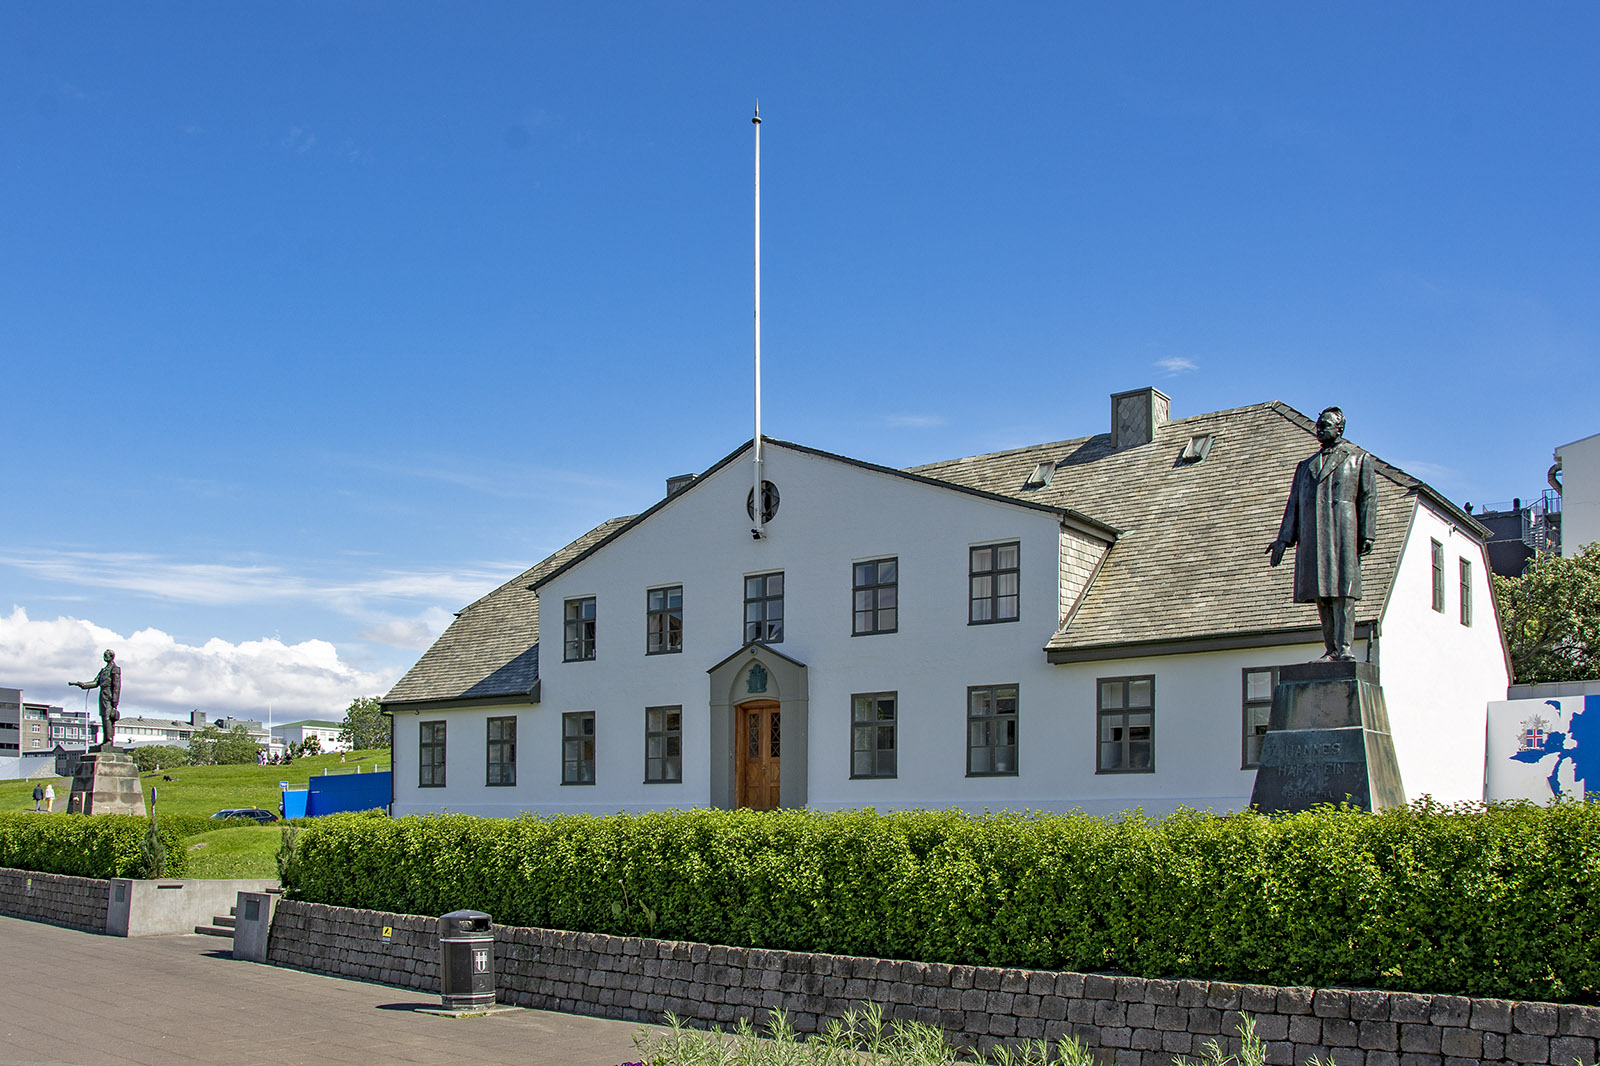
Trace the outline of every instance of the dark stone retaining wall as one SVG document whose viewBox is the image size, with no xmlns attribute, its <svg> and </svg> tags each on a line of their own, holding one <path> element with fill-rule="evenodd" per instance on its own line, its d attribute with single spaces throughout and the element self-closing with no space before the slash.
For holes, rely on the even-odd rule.
<svg viewBox="0 0 1600 1066">
<path fill-rule="evenodd" d="M 1444 1066 L 1596 1063 L 1600 1008 L 1437 995 L 1151 979 L 894 961 L 498 926 L 493 927 L 500 1003 L 658 1024 L 666 1011 L 698 1024 L 765 1021 L 767 1009 L 782 1008 L 799 1032 L 816 1032 L 846 1009 L 868 1000 L 884 1005 L 886 1016 L 940 1025 L 956 1042 L 984 1047 L 1029 1038 L 1075 1037 L 1111 1066 L 1169 1066 L 1174 1055 L 1198 1055 L 1209 1039 L 1234 1052 L 1241 1011 L 1252 1015 L 1273 1066 L 1300 1066 L 1314 1056 L 1345 1066 Z M 276 908 L 268 948 L 269 963 L 438 993 L 437 919 L 283 901 Z"/>
<path fill-rule="evenodd" d="M 101 933 L 105 931 L 111 883 L 104 880 L 0 868 L 0 914 L 88 931 Z"/>
</svg>

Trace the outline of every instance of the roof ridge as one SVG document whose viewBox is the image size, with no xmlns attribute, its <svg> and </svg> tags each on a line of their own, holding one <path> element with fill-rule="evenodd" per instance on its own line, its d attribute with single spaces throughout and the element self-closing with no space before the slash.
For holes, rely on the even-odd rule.
<svg viewBox="0 0 1600 1066">
<path fill-rule="evenodd" d="M 455 613 L 456 617 L 478 606 L 512 586 L 523 583 L 523 587 L 535 579 L 541 568 L 555 565 L 559 556 L 571 550 L 574 546 L 607 526 L 631 521 L 635 516 L 619 516 L 603 521 L 567 543 L 546 557 L 467 605 Z"/>
</svg>

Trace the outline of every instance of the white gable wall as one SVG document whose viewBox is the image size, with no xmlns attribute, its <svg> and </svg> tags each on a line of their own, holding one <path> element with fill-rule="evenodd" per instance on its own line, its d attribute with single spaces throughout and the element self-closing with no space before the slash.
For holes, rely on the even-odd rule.
<svg viewBox="0 0 1600 1066">
<path fill-rule="evenodd" d="M 1418 501 L 1392 590 L 1382 618 L 1378 655 L 1382 682 L 1406 792 L 1412 800 L 1427 794 L 1444 802 L 1482 799 L 1486 720 L 1488 701 L 1504 700 L 1509 680 L 1502 639 L 1494 608 L 1484 545 L 1422 501 Z M 1468 558 L 1472 567 L 1472 625 L 1460 625 L 1459 559 Z M 1444 548 L 1444 611 L 1433 610 L 1431 544 L 1436 539 Z"/>
</svg>

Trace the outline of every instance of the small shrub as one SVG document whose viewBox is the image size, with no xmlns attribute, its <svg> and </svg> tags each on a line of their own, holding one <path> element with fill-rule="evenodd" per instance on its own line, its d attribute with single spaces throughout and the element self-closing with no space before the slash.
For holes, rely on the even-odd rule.
<svg viewBox="0 0 1600 1066">
<path fill-rule="evenodd" d="M 130 815 L 85 815 L 67 814 L 45 818 L 24 814 L 0 814 L 0 867 L 91 878 L 140 878 L 146 865 L 142 846 L 150 826 L 148 819 Z M 179 836 L 164 823 L 156 829 L 166 856 L 166 876 L 182 877 L 187 869 L 187 856 Z"/>
</svg>

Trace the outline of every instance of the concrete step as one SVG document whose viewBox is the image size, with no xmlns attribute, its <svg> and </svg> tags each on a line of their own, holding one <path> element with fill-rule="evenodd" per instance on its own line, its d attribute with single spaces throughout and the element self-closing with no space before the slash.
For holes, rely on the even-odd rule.
<svg viewBox="0 0 1600 1066">
<path fill-rule="evenodd" d="M 231 929 L 236 928 L 237 918 L 231 914 L 228 916 L 214 916 L 213 921 L 213 925 Z"/>
<path fill-rule="evenodd" d="M 234 929 L 212 925 L 198 925 L 193 928 L 196 934 L 220 937 L 232 940 L 234 934 Z"/>
</svg>

